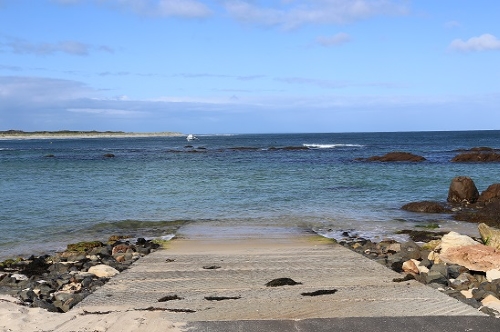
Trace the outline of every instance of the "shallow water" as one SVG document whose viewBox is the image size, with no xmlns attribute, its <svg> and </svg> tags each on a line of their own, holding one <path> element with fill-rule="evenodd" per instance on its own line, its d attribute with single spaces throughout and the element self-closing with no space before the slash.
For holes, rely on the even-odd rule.
<svg viewBox="0 0 500 332">
<path fill-rule="evenodd" d="M 341 230 L 354 229 L 364 236 L 375 238 L 389 236 L 396 230 L 437 221 L 444 227 L 473 233 L 476 226 L 452 221 L 445 215 L 425 215 L 401 211 L 400 207 L 407 202 L 423 200 L 445 201 L 450 181 L 454 176 L 463 175 L 472 177 L 480 191 L 499 180 L 499 164 L 458 164 L 449 162 L 460 150 L 478 146 L 500 147 L 500 131 L 474 132 L 364 133 L 336 134 L 289 134 L 198 136 L 200 140 L 188 142 L 183 137 L 34 140 L 0 140 L 1 199 L 0 204 L 0 257 L 61 249 L 68 242 L 93 239 L 105 239 L 114 233 L 136 236 L 159 236 L 172 233 L 184 222 L 202 223 L 215 221 L 227 225 L 288 226 L 314 229 L 328 236 L 336 236 Z M 368 163 L 353 160 L 386 153 L 393 151 L 408 151 L 428 158 L 424 163 Z M 103 157 L 108 153 L 115 154 L 114 158 Z"/>
</svg>

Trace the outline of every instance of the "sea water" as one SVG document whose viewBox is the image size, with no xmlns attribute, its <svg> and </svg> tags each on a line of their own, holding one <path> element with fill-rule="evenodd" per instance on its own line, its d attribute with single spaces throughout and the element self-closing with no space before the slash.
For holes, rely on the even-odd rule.
<svg viewBox="0 0 500 332">
<path fill-rule="evenodd" d="M 281 134 L 233 135 L 198 135 L 198 140 L 188 142 L 185 137 L 111 138 L 0 140 L 0 258 L 59 250 L 67 243 L 85 240 L 105 240 L 113 234 L 150 237 L 169 235 L 184 223 L 200 224 L 211 222 L 229 226 L 260 225 L 272 231 L 285 227 L 310 229 L 334 238 L 347 229 L 374 240 L 392 235 L 398 230 L 437 222 L 443 229 L 474 231 L 475 225 L 453 221 L 450 216 L 407 212 L 400 209 L 405 203 L 424 200 L 445 201 L 451 179 L 456 176 L 471 176 L 480 191 L 500 181 L 499 163 L 451 163 L 451 159 L 462 150 L 480 146 L 500 148 L 500 131 L 465 131 L 459 132 Z M 356 160 L 393 151 L 404 151 L 424 156 L 428 161 L 416 163 L 395 163 L 367 162 Z"/>
</svg>

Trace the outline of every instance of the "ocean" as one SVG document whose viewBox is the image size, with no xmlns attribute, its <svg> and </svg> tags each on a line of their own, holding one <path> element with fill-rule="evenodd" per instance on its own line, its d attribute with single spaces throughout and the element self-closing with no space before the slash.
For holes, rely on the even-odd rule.
<svg viewBox="0 0 500 332">
<path fill-rule="evenodd" d="M 424 200 L 446 201 L 450 181 L 456 176 L 471 176 L 480 192 L 500 180 L 499 163 L 453 163 L 449 161 L 461 150 L 481 146 L 500 148 L 500 131 L 464 131 L 458 132 L 343 133 L 307 134 L 200 135 L 198 140 L 188 142 L 185 137 L 175 137 L 0 140 L 0 258 L 53 252 L 65 248 L 65 244 L 86 240 L 105 240 L 111 235 L 120 234 L 135 237 L 152 237 L 171 236 L 181 225 L 211 223 L 229 226 L 267 227 L 270 232 L 288 227 L 313 230 L 325 236 L 338 238 L 346 229 L 373 240 L 402 235 L 395 235 L 396 230 L 409 229 L 437 222 L 442 229 L 473 233 L 477 225 L 453 221 L 450 216 L 407 212 L 400 209 L 405 203 Z M 420 163 L 395 163 L 365 162 L 355 160 L 393 151 L 405 151 L 423 156 L 428 160 Z"/>
</svg>

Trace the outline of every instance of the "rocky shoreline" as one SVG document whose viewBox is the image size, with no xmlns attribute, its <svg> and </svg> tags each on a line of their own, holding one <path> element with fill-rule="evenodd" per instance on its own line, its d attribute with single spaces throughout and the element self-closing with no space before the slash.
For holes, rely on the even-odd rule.
<svg viewBox="0 0 500 332">
<path fill-rule="evenodd" d="M 473 239 L 467 236 L 452 232 L 445 234 L 432 231 L 418 231 L 408 230 L 404 232 L 410 235 L 410 240 L 405 242 L 398 242 L 391 239 L 387 239 L 377 243 L 357 236 L 352 232 L 345 232 L 343 237 L 338 243 L 395 271 L 401 273 L 401 278 L 396 278 L 392 282 L 403 282 L 414 279 L 436 289 L 481 311 L 491 316 L 500 318 L 500 252 L 492 247 L 482 244 L 482 239 Z M 497 232 L 500 237 L 500 230 L 492 230 Z M 480 253 L 477 255 L 470 254 L 472 252 Z"/>
<path fill-rule="evenodd" d="M 98 288 L 105 284 L 110 278 L 123 271 L 138 259 L 158 249 L 161 245 L 160 241 L 148 240 L 141 238 L 134 240 L 126 239 L 122 236 L 111 236 L 106 244 L 99 241 L 83 242 L 68 245 L 65 251 L 52 256 L 46 255 L 26 258 L 10 259 L 0 262 L 0 294 L 7 294 L 18 298 L 23 305 L 35 308 L 42 308 L 52 312 L 66 312 Z"/>
</svg>

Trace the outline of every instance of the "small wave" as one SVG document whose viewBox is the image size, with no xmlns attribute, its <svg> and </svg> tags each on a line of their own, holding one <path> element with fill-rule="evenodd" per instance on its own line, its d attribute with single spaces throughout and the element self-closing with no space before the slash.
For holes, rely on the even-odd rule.
<svg viewBox="0 0 500 332">
<path fill-rule="evenodd" d="M 304 144 L 302 145 L 309 148 L 318 149 L 327 149 L 342 148 L 346 147 L 351 148 L 363 148 L 364 146 L 365 145 L 353 144 Z"/>
</svg>

